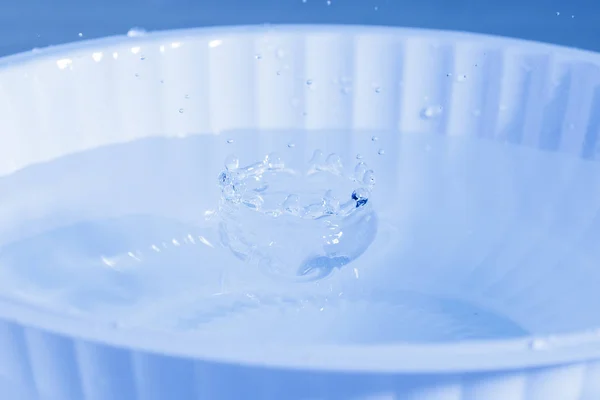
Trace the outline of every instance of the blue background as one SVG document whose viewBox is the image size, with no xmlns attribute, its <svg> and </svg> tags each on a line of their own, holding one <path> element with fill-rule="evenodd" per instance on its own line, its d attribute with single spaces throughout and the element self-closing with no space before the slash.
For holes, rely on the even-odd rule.
<svg viewBox="0 0 600 400">
<path fill-rule="evenodd" d="M 0 0 L 0 56 L 55 44 L 125 33 L 132 27 L 140 26 L 150 30 L 233 24 L 292 23 L 335 23 L 402 26 L 448 29 L 479 32 L 537 40 L 600 51 L 600 0 L 510 0 L 506 1 L 478 0 L 335 0 L 328 6 L 325 0 L 260 0 L 8 0 Z"/>
</svg>

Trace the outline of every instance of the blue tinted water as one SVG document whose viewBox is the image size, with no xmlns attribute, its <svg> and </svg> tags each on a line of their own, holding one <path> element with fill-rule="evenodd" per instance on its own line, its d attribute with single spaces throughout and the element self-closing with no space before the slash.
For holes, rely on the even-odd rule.
<svg viewBox="0 0 600 400">
<path fill-rule="evenodd" d="M 423 342 L 522 336 L 528 331 L 510 317 L 480 304 L 439 292 L 422 290 L 410 280 L 377 278 L 378 265 L 385 254 L 387 266 L 401 271 L 399 251 L 407 245 L 392 211 L 402 206 L 401 198 L 391 196 L 390 180 L 399 175 L 390 162 L 398 154 L 393 142 L 395 135 L 380 133 L 376 144 L 371 139 L 372 133 L 366 133 L 352 145 L 336 146 L 347 132 L 307 133 L 308 139 L 296 140 L 299 133 L 233 132 L 225 136 L 199 135 L 181 139 L 147 139 L 83 152 L 29 168 L 0 180 L 0 221 L 0 293 L 5 297 L 53 310 L 102 320 L 124 329 L 143 326 L 155 329 L 214 332 L 226 339 L 313 342 L 375 343 L 399 341 Z M 230 171 L 263 158 L 258 156 L 274 149 L 282 153 L 280 158 L 269 157 L 277 173 L 258 208 L 276 203 L 287 223 L 271 226 L 269 217 L 253 208 L 253 202 L 240 202 L 244 214 L 223 215 L 223 185 L 217 184 L 225 163 Z M 316 174 L 314 182 L 298 176 L 292 189 L 279 173 L 288 167 L 298 171 L 318 148 L 326 162 L 338 161 L 335 156 L 327 157 L 336 150 L 350 179 L 337 179 L 329 172 Z M 404 144 L 428 158 L 442 142 L 435 138 L 416 137 Z M 223 221 L 237 229 L 236 239 L 244 242 L 242 249 L 223 244 Z M 331 237 L 323 238 L 319 230 L 331 228 L 348 236 L 334 245 Z M 267 264 L 247 261 L 248 248 L 258 248 Z M 433 179 L 445 179 L 443 161 L 431 163 L 431 167 L 441 173 L 428 175 Z M 331 212 L 327 189 L 331 189 L 340 205 Z M 311 194 L 320 202 L 317 216 L 310 214 Z M 245 160 L 238 162 L 227 156 L 246 148 Z M 279 280 L 290 275 L 311 277 L 310 282 Z M 434 282 L 440 278 L 425 272 L 419 279 Z M 269 249 L 270 241 L 281 241 L 281 248 Z M 273 276 L 273 266 L 284 269 L 283 274 Z M 374 185 L 371 169 L 379 180 Z M 257 190 L 265 182 L 255 181 Z M 372 192 L 360 192 L 364 188 L 374 188 Z M 345 211 L 343 204 L 353 205 Z"/>
</svg>

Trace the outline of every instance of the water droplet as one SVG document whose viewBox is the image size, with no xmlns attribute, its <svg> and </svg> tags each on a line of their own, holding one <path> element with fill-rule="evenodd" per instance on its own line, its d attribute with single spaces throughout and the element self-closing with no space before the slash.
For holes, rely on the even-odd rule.
<svg viewBox="0 0 600 400">
<path fill-rule="evenodd" d="M 280 76 L 282 73 L 280 70 L 277 70 L 276 73 L 276 75 Z"/>
<path fill-rule="evenodd" d="M 139 76 L 139 73 L 135 73 L 134 76 L 137 78 L 139 78 L 140 74 Z"/>
<path fill-rule="evenodd" d="M 374 142 L 378 141 L 380 139 L 376 136 L 372 136 L 371 140 Z"/>
<path fill-rule="evenodd" d="M 234 143 L 234 139 L 228 139 L 226 140 L 227 144 L 231 144 Z"/>
<path fill-rule="evenodd" d="M 448 77 L 452 77 L 452 73 L 447 73 L 446 76 Z"/>
<path fill-rule="evenodd" d="M 81 33 L 78 33 L 79 38 L 80 37 L 83 37 L 83 33 L 79 32 Z"/>
<path fill-rule="evenodd" d="M 379 149 L 378 152 L 379 155 L 383 155 L 385 154 L 385 150 L 383 149 Z"/>
<path fill-rule="evenodd" d="M 256 60 L 260 60 L 262 59 L 262 55 L 260 54 L 256 54 L 255 57 Z"/>
<path fill-rule="evenodd" d="M 311 86 L 313 83 L 314 82 L 310 79 L 309 78 L 306 82 L 306 85 Z"/>
<path fill-rule="evenodd" d="M 356 159 L 359 159 L 357 160 L 363 159 L 363 157 L 360 153 L 356 155 Z"/>
<path fill-rule="evenodd" d="M 285 168 L 285 165 L 283 161 L 280 156 L 276 153 L 270 153 L 265 159 L 268 168 L 272 170 L 277 170 Z"/>
<path fill-rule="evenodd" d="M 557 11 L 556 14 L 558 17 L 560 14 L 560 12 Z"/>
<path fill-rule="evenodd" d="M 162 84 L 164 84 L 164 80 L 161 79 L 160 82 Z"/>
<path fill-rule="evenodd" d="M 421 112 L 421 117 L 424 119 L 432 119 L 440 116 L 443 112 L 443 107 L 439 105 L 434 105 L 436 106 L 429 106 L 424 108 Z"/>
<path fill-rule="evenodd" d="M 340 203 L 338 199 L 334 196 L 332 190 L 328 190 L 325 194 L 323 198 L 324 212 L 327 214 L 333 215 L 338 213 L 340 209 Z"/>
<path fill-rule="evenodd" d="M 332 3 L 332 1 L 331 0 L 327 0 L 326 3 L 329 7 Z"/>
<path fill-rule="evenodd" d="M 365 172 L 363 178 L 363 184 L 364 184 L 371 188 L 375 185 L 376 181 L 375 179 L 375 175 L 373 170 L 369 170 Z"/>
<path fill-rule="evenodd" d="M 180 108 L 179 111 L 180 114 L 184 113 L 184 109 L 182 108 Z"/>
<path fill-rule="evenodd" d="M 364 189 L 361 188 L 354 190 L 351 197 L 356 203 L 355 207 L 358 208 L 367 204 L 368 200 L 368 192 Z"/>
<path fill-rule="evenodd" d="M 233 154 L 228 156 L 227 157 L 224 164 L 226 169 L 232 171 L 230 170 L 235 170 L 239 168 L 239 158 Z"/>
<path fill-rule="evenodd" d="M 354 173 L 354 178 L 356 182 L 363 183 L 365 174 L 369 169 L 365 162 L 360 162 L 355 166 Z"/>
<path fill-rule="evenodd" d="M 288 143 L 287 147 L 290 148 L 294 148 L 296 146 L 295 143 L 291 142 L 289 143 Z"/>
<path fill-rule="evenodd" d="M 456 82 L 460 82 L 459 83 L 463 82 L 467 80 L 467 75 L 465 74 L 461 74 L 456 77 Z"/>
<path fill-rule="evenodd" d="M 327 169 L 331 172 L 338 174 L 342 173 L 343 166 L 342 161 L 340 156 L 335 153 L 332 153 L 327 157 L 326 162 Z"/>
<path fill-rule="evenodd" d="M 376 11 L 378 11 L 378 6 L 375 6 L 374 9 Z"/>
<path fill-rule="evenodd" d="M 144 61 L 146 59 L 145 55 L 141 55 L 140 58 L 141 61 Z"/>
<path fill-rule="evenodd" d="M 188 94 L 187 93 L 184 97 L 186 98 L 184 99 L 190 99 L 190 95 Z"/>
<path fill-rule="evenodd" d="M 375 93 L 381 93 L 381 87 L 375 87 Z"/>
<path fill-rule="evenodd" d="M 291 194 L 287 196 L 282 205 L 283 210 L 293 215 L 299 215 L 300 213 L 300 205 L 299 198 L 296 194 Z"/>
<path fill-rule="evenodd" d="M 307 3 L 307 0 L 302 0 L 302 3 Z"/>
<path fill-rule="evenodd" d="M 130 37 L 140 37 L 146 35 L 146 30 L 143 28 L 137 27 L 133 27 L 135 28 L 131 28 L 127 33 L 127 36 Z"/>
</svg>

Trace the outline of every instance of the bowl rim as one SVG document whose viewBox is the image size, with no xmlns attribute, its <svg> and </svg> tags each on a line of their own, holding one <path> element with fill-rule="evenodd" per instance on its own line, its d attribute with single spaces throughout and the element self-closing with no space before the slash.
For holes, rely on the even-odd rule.
<svg viewBox="0 0 600 400">
<path fill-rule="evenodd" d="M 429 344 L 339 345 L 330 344 L 300 345 L 265 343 L 223 343 L 217 335 L 204 333 L 163 332 L 140 329 L 125 330 L 97 321 L 56 313 L 0 298 L 0 322 L 16 323 L 27 330 L 34 329 L 80 341 L 180 358 L 258 367 L 344 372 L 381 373 L 448 373 L 493 371 L 548 366 L 600 359 L 600 328 L 541 337 L 523 337 L 500 340 L 468 340 L 460 342 Z M 439 30 L 378 26 L 344 25 L 250 25 L 168 30 L 152 32 L 133 37 L 122 35 L 82 41 L 21 53 L 0 58 L 0 68 L 12 68 L 36 61 L 88 50 L 92 51 L 125 43 L 154 43 L 169 39 L 232 37 L 278 32 L 297 35 L 321 33 L 355 35 L 363 34 L 388 36 L 442 39 L 446 42 L 463 40 L 542 51 L 577 60 L 583 60 L 600 65 L 600 53 L 533 41 L 472 33 Z"/>
</svg>

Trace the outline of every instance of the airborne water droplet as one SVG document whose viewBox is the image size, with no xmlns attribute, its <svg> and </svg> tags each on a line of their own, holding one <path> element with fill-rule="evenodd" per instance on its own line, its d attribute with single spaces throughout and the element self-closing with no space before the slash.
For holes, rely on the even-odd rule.
<svg viewBox="0 0 600 400">
<path fill-rule="evenodd" d="M 234 143 L 234 139 L 227 139 L 226 143 L 227 142 L 229 144 L 230 144 Z"/>
<path fill-rule="evenodd" d="M 385 154 L 385 150 L 383 149 L 379 149 L 378 152 L 379 155 L 383 155 Z"/>
<path fill-rule="evenodd" d="M 443 107 L 439 105 L 435 105 L 437 106 L 429 106 L 424 108 L 421 112 L 421 117 L 424 119 L 432 119 L 438 117 L 442 114 L 443 110 Z"/>
<path fill-rule="evenodd" d="M 374 142 L 378 141 L 379 138 L 376 136 L 372 136 L 371 140 Z"/>
</svg>

